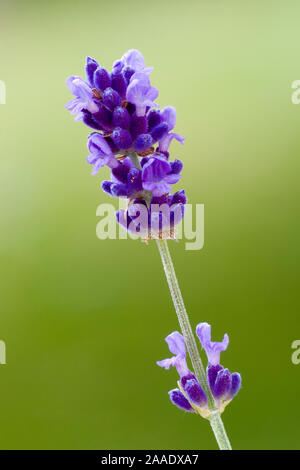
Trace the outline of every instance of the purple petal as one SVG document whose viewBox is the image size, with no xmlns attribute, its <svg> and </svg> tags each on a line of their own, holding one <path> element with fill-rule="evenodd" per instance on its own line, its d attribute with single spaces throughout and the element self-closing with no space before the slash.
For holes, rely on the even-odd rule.
<svg viewBox="0 0 300 470">
<path fill-rule="evenodd" d="M 85 67 L 87 79 L 92 87 L 94 86 L 94 81 L 93 79 L 95 70 L 96 70 L 99 65 L 98 62 L 90 57 L 87 57 L 86 62 L 86 67 Z"/>
<path fill-rule="evenodd" d="M 183 164 L 181 160 L 177 159 L 173 162 L 170 162 L 171 167 L 172 171 L 173 174 L 177 174 L 181 172 L 183 167 Z"/>
<path fill-rule="evenodd" d="M 241 375 L 238 373 L 236 372 L 231 375 L 231 388 L 229 392 L 229 398 L 231 399 L 237 394 L 241 387 Z"/>
<path fill-rule="evenodd" d="M 91 164 L 95 164 L 96 162 L 99 158 L 97 154 L 91 154 L 89 155 L 88 155 L 86 159 L 87 163 Z"/>
<path fill-rule="evenodd" d="M 110 147 L 103 136 L 100 134 L 96 132 L 93 133 L 88 136 L 88 149 L 92 155 L 93 153 L 99 157 L 102 157 L 107 156 L 112 154 L 111 148 Z"/>
<path fill-rule="evenodd" d="M 111 188 L 114 183 L 110 181 L 109 181 L 106 180 L 102 182 L 101 187 L 103 191 L 111 195 L 112 195 L 111 190 Z"/>
<path fill-rule="evenodd" d="M 130 67 L 136 72 L 143 72 L 149 75 L 151 73 L 152 69 L 153 68 L 147 67 L 149 68 L 145 68 L 145 63 L 144 59 L 142 55 L 139 51 L 135 49 L 130 49 L 132 50 L 128 50 L 122 57 L 121 60 L 125 65 Z"/>
<path fill-rule="evenodd" d="M 132 139 L 130 133 L 124 129 L 117 127 L 113 132 L 111 136 L 112 139 L 115 145 L 120 149 L 121 149 L 125 150 L 130 148 L 132 144 Z"/>
<path fill-rule="evenodd" d="M 98 107 L 93 100 L 93 95 L 91 87 L 80 77 L 76 76 L 72 76 L 67 78 L 66 83 L 70 91 L 76 98 L 70 102 L 65 106 L 74 114 L 79 112 L 83 109 L 86 109 L 92 113 L 98 112 Z"/>
<path fill-rule="evenodd" d="M 175 365 L 176 358 L 174 355 L 172 358 L 168 358 L 160 361 L 157 361 L 156 364 L 160 367 L 164 368 L 168 371 L 171 366 L 174 367 L 175 367 Z"/>
<path fill-rule="evenodd" d="M 129 114 L 126 108 L 121 107 L 117 107 L 114 109 L 113 116 L 113 122 L 116 127 L 120 127 L 124 129 L 128 129 L 129 128 L 131 119 Z"/>
<path fill-rule="evenodd" d="M 169 133 L 160 140 L 159 145 L 159 150 L 163 152 L 167 152 L 171 143 L 172 140 L 175 139 L 183 145 L 185 138 L 175 133 Z"/>
<path fill-rule="evenodd" d="M 136 151 L 140 152 L 145 150 L 152 146 L 153 142 L 153 140 L 150 134 L 142 134 L 138 136 L 134 144 L 134 147 Z"/>
<path fill-rule="evenodd" d="M 228 369 L 224 369 L 218 372 L 216 380 L 213 391 L 213 394 L 216 399 L 225 398 L 229 392 L 231 388 L 231 375 Z"/>
<path fill-rule="evenodd" d="M 170 184 L 174 184 L 178 182 L 180 180 L 181 176 L 180 174 L 175 174 L 172 173 L 168 174 L 165 178 L 165 182 L 166 182 Z"/>
<path fill-rule="evenodd" d="M 177 192 L 172 195 L 170 195 L 170 200 L 169 204 L 171 205 L 176 204 L 186 204 L 187 199 L 184 190 L 182 190 Z"/>
<path fill-rule="evenodd" d="M 155 142 L 160 140 L 168 131 L 168 124 L 165 122 L 161 122 L 161 123 L 154 127 L 151 131 L 151 135 L 153 139 Z"/>
<path fill-rule="evenodd" d="M 150 110 L 148 114 L 147 113 L 148 127 L 149 131 L 150 131 L 155 127 L 161 123 L 162 121 L 159 110 Z"/>
<path fill-rule="evenodd" d="M 164 367 L 168 369 L 171 365 L 176 368 L 179 375 L 182 376 L 187 375 L 189 372 L 186 361 L 186 354 L 184 338 L 179 332 L 175 331 L 166 337 L 165 339 L 168 345 L 169 349 L 175 356 L 169 359 L 166 359 L 162 361 L 158 361 L 157 364 L 162 367 Z"/>
<path fill-rule="evenodd" d="M 106 69 L 102 67 L 98 67 L 95 71 L 93 81 L 94 79 L 94 85 L 98 90 L 103 91 L 107 88 L 111 87 L 111 79 L 109 74 Z"/>
<path fill-rule="evenodd" d="M 207 399 L 206 395 L 198 381 L 197 381 L 195 377 L 193 378 L 188 378 L 184 381 L 184 385 L 183 388 L 187 395 L 190 401 L 191 401 L 195 404 L 200 407 L 203 407 L 207 405 Z M 181 380 L 182 381 L 183 377 Z"/>
<path fill-rule="evenodd" d="M 134 68 L 133 70 L 130 66 L 125 66 L 122 71 L 122 73 L 125 79 L 127 85 L 128 85 L 132 76 L 133 76 L 135 72 Z"/>
<path fill-rule="evenodd" d="M 171 167 L 167 160 L 164 157 L 157 156 L 149 158 L 147 163 L 143 166 L 142 175 L 143 182 L 148 183 L 154 183 L 159 182 L 165 178 L 167 174 L 171 171 Z"/>
<path fill-rule="evenodd" d="M 216 365 L 220 363 L 220 355 L 221 351 L 223 351 L 227 349 L 229 343 L 229 339 L 227 334 L 225 334 L 222 342 L 211 342 L 211 327 L 209 324 L 204 322 L 197 325 L 196 329 L 196 333 L 206 353 L 208 360 L 211 365 Z"/>
<path fill-rule="evenodd" d="M 118 92 L 122 99 L 124 99 L 126 95 L 126 91 L 127 87 L 126 81 L 122 73 L 115 74 L 117 73 L 112 73 L 111 78 L 111 85 L 114 90 Z"/>
<path fill-rule="evenodd" d="M 123 71 L 124 66 L 124 62 L 122 60 L 118 60 L 114 62 L 113 65 L 112 71 L 116 74 L 121 73 L 122 69 Z"/>
<path fill-rule="evenodd" d="M 94 132 L 88 138 L 88 147 L 90 154 L 87 158 L 87 162 L 95 165 L 95 166 L 92 172 L 93 175 L 97 173 L 102 166 L 106 165 L 110 167 L 110 168 L 114 168 L 119 165 L 119 163 L 114 156 L 111 149 L 109 145 L 105 139 L 100 133 Z"/>
<path fill-rule="evenodd" d="M 181 334 L 177 331 L 173 332 L 165 338 L 166 343 L 167 342 L 170 352 L 176 355 L 184 355 L 185 357 L 186 352 L 185 343 L 183 335 Z"/>
<path fill-rule="evenodd" d="M 214 366 L 210 365 L 207 368 L 207 377 L 208 383 L 212 392 L 213 392 L 214 387 L 218 372 L 224 368 L 219 364 Z"/>
<path fill-rule="evenodd" d="M 161 182 L 154 183 L 148 182 L 150 183 L 143 182 L 143 187 L 145 190 L 152 191 L 154 197 L 155 196 L 160 196 L 166 194 L 168 194 L 171 190 L 171 185 L 169 184 L 165 181 L 161 181 Z"/>
<path fill-rule="evenodd" d="M 111 111 L 106 107 L 102 104 L 99 104 L 99 108 L 98 112 L 94 113 L 92 116 L 95 121 L 105 130 L 109 132 L 110 131 L 114 128 L 113 121 L 113 116 Z"/>
<path fill-rule="evenodd" d="M 136 114 L 134 114 L 131 119 L 131 122 L 130 131 L 133 139 L 136 139 L 136 137 L 142 134 L 147 134 L 147 121 L 145 117 L 146 116 L 136 116 Z"/>
<path fill-rule="evenodd" d="M 105 161 L 103 159 L 99 158 L 96 162 L 93 169 L 91 173 L 91 175 L 94 175 L 98 173 L 101 167 L 105 166 Z"/>
<path fill-rule="evenodd" d="M 186 410 L 184 411 L 194 412 L 193 408 L 192 407 L 188 401 L 179 389 L 174 389 L 169 392 L 168 391 L 171 400 L 173 404 L 174 404 L 181 409 Z"/>
<path fill-rule="evenodd" d="M 168 130 L 170 131 L 175 127 L 176 121 L 176 110 L 175 108 L 171 106 L 166 106 L 168 107 L 163 108 L 160 113 L 162 118 L 162 121 L 166 122 L 168 125 Z"/>
<path fill-rule="evenodd" d="M 114 108 L 121 105 L 121 98 L 119 94 L 115 90 L 111 88 L 107 88 L 103 93 L 102 100 L 103 98 L 103 104 L 109 108 L 110 110 L 114 110 Z"/>
<path fill-rule="evenodd" d="M 149 79 L 145 75 L 138 73 L 139 74 L 134 74 L 127 89 L 126 96 L 127 101 L 128 101 L 136 106 L 136 112 L 137 116 L 143 116 L 145 113 L 147 107 L 158 106 L 153 102 L 158 96 L 158 90 L 151 86 Z"/>
</svg>

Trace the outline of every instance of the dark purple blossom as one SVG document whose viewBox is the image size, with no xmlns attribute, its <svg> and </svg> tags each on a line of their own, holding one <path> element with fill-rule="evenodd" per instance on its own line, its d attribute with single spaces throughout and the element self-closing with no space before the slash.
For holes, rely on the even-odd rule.
<svg viewBox="0 0 300 470">
<path fill-rule="evenodd" d="M 190 403 L 184 395 L 179 389 L 174 389 L 168 392 L 170 399 L 174 405 L 175 405 L 181 409 L 185 410 L 183 411 L 196 412 L 193 408 Z"/>
<path fill-rule="evenodd" d="M 192 373 L 190 373 L 180 378 L 182 379 L 180 381 L 183 390 L 188 398 L 190 402 L 191 402 L 195 405 L 200 408 L 207 408 L 207 403 L 208 401 L 205 393 L 196 378 Z"/>
</svg>

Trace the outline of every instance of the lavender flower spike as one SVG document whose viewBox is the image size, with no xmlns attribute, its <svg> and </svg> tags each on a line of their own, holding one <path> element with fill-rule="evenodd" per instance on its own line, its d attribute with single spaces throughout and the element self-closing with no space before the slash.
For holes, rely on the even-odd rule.
<svg viewBox="0 0 300 470">
<path fill-rule="evenodd" d="M 229 338 L 227 334 L 225 334 L 222 342 L 211 342 L 211 326 L 207 323 L 204 322 L 197 325 L 196 329 L 196 333 L 206 353 L 209 363 L 214 366 L 218 365 L 220 362 L 220 355 L 221 351 L 225 351 L 227 349 L 229 342 Z"/>
<path fill-rule="evenodd" d="M 161 361 L 157 361 L 157 366 L 164 367 L 167 371 L 171 366 L 176 367 L 178 374 L 182 377 L 189 374 L 189 370 L 187 366 L 186 359 L 186 350 L 183 336 L 179 332 L 175 331 L 166 337 L 165 339 L 168 345 L 170 352 L 176 355 L 171 358 L 165 359 Z"/>
</svg>

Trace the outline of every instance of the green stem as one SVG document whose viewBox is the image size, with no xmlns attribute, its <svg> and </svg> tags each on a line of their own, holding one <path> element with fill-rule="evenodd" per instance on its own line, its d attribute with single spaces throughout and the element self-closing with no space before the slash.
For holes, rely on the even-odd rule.
<svg viewBox="0 0 300 470">
<path fill-rule="evenodd" d="M 231 446 L 228 438 L 219 412 L 215 405 L 214 400 L 208 385 L 206 376 L 206 372 L 201 360 L 194 336 L 191 327 L 178 282 L 166 240 L 156 240 L 162 261 L 173 302 L 185 342 L 187 350 L 189 355 L 197 378 L 204 390 L 208 398 L 208 405 L 211 412 L 210 423 L 219 446 L 221 450 L 230 450 Z"/>
<path fill-rule="evenodd" d="M 232 450 L 231 445 L 226 432 L 221 416 L 219 412 L 213 412 L 209 420 L 216 439 L 219 446 L 220 450 Z"/>
<path fill-rule="evenodd" d="M 138 155 L 137 156 L 136 152 L 131 152 L 129 156 L 132 162 L 136 168 L 141 169 L 141 167 Z"/>
</svg>

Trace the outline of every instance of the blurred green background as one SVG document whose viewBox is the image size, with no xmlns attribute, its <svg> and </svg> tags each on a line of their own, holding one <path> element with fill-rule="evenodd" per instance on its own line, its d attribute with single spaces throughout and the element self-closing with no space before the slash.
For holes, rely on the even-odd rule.
<svg viewBox="0 0 300 470">
<path fill-rule="evenodd" d="M 166 1 L 51 1 L 0 1 L 0 77 L 7 85 L 7 105 L 0 105 L 1 295 L 0 338 L 7 343 L 7 365 L 0 365 L 0 449 L 213 449 L 217 447 L 207 421 L 180 411 L 171 405 L 166 391 L 176 386 L 177 371 L 166 372 L 155 365 L 155 361 L 170 356 L 163 338 L 178 327 L 155 243 L 147 246 L 134 240 L 100 240 L 96 238 L 96 206 L 113 201 L 100 191 L 100 181 L 108 176 L 107 170 L 91 178 L 91 168 L 85 163 L 88 129 L 73 120 L 63 106 L 71 98 L 64 81 L 71 74 L 82 75 L 86 54 L 98 59 L 107 68 L 129 48 L 141 49 L 147 64 L 155 66 L 151 82 L 160 89 L 159 104 L 176 106 L 178 113 L 176 131 L 187 137 L 184 148 L 174 142 L 171 153 L 185 162 L 183 177 L 177 188 L 185 188 L 191 203 L 205 203 L 205 247 L 199 251 L 186 251 L 183 243 L 169 243 L 186 304 L 193 326 L 203 320 L 212 323 L 214 340 L 227 332 L 232 342 L 221 363 L 243 375 L 243 390 L 222 415 L 234 449 L 299 449 L 299 389 L 300 367 L 291 363 L 291 343 L 300 337 L 299 306 L 299 192 L 300 106 L 291 104 L 291 83 L 300 77 L 300 6 L 298 1 Z"/>
</svg>

